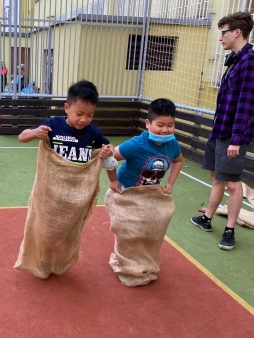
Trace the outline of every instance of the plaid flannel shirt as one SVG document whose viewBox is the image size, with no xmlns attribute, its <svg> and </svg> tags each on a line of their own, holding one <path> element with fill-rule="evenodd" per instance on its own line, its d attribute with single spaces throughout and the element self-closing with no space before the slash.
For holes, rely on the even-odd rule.
<svg viewBox="0 0 254 338">
<path fill-rule="evenodd" d="M 248 43 L 234 56 L 234 64 L 228 68 L 222 77 L 221 84 L 217 98 L 217 107 L 216 109 L 212 132 L 210 137 L 214 139 L 219 139 L 231 137 L 231 145 L 240 145 L 244 143 L 254 142 L 254 53 L 253 46 Z"/>
</svg>

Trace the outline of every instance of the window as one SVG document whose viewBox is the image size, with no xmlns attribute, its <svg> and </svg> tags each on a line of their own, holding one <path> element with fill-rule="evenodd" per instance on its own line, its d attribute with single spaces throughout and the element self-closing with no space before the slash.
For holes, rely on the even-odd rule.
<svg viewBox="0 0 254 338">
<path fill-rule="evenodd" d="M 173 37 L 163 36 L 148 36 L 146 55 L 145 70 L 162 71 L 168 71 L 172 70 L 172 65 L 176 47 L 176 42 L 177 38 Z M 138 70 L 141 55 L 143 58 L 144 50 L 141 54 L 141 35 L 130 35 L 129 38 L 128 53 L 127 51 L 126 70 Z"/>
</svg>

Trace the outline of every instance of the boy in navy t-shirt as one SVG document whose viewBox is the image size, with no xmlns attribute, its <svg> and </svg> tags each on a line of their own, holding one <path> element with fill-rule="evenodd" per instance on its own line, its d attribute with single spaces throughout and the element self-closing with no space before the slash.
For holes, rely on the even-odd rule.
<svg viewBox="0 0 254 338">
<path fill-rule="evenodd" d="M 42 140 L 50 139 L 51 148 L 55 150 L 59 154 L 68 160 L 78 163 L 86 163 L 91 159 L 92 153 L 92 149 L 102 148 L 99 156 L 103 159 L 113 155 L 113 146 L 111 146 L 109 141 L 104 137 L 102 132 L 92 121 L 99 99 L 99 95 L 96 86 L 92 83 L 83 79 L 69 87 L 67 96 L 67 100 L 64 106 L 67 117 L 54 117 L 44 120 L 39 127 L 32 127 L 34 128 L 24 130 L 18 137 L 19 141 L 26 143 L 38 138 Z"/>
</svg>

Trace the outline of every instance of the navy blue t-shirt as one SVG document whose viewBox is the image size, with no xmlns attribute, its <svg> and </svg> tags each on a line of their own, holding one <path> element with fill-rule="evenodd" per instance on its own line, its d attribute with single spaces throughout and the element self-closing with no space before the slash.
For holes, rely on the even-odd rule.
<svg viewBox="0 0 254 338">
<path fill-rule="evenodd" d="M 40 124 L 48 126 L 53 130 L 48 135 L 50 140 L 51 146 L 56 152 L 65 158 L 73 162 L 84 163 L 88 162 L 92 156 L 92 149 L 97 149 L 102 147 L 102 144 L 110 144 L 109 140 L 104 137 L 102 132 L 97 126 L 92 123 L 80 130 L 74 128 L 69 126 L 66 121 L 66 117 L 53 117 L 45 120 Z"/>
</svg>

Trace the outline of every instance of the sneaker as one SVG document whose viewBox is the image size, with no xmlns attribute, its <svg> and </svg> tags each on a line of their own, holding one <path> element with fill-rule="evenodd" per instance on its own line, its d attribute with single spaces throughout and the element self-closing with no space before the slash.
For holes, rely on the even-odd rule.
<svg viewBox="0 0 254 338">
<path fill-rule="evenodd" d="M 231 232 L 233 231 L 225 231 L 222 236 L 223 237 L 219 244 L 219 248 L 226 250 L 230 250 L 234 248 L 235 246 L 235 238 L 233 233 Z"/>
<path fill-rule="evenodd" d="M 199 217 L 193 217 L 191 218 L 191 222 L 195 225 L 200 227 L 203 230 L 207 232 L 211 232 L 212 230 L 211 222 L 204 222 L 202 218 L 202 216 L 197 216 Z"/>
</svg>

